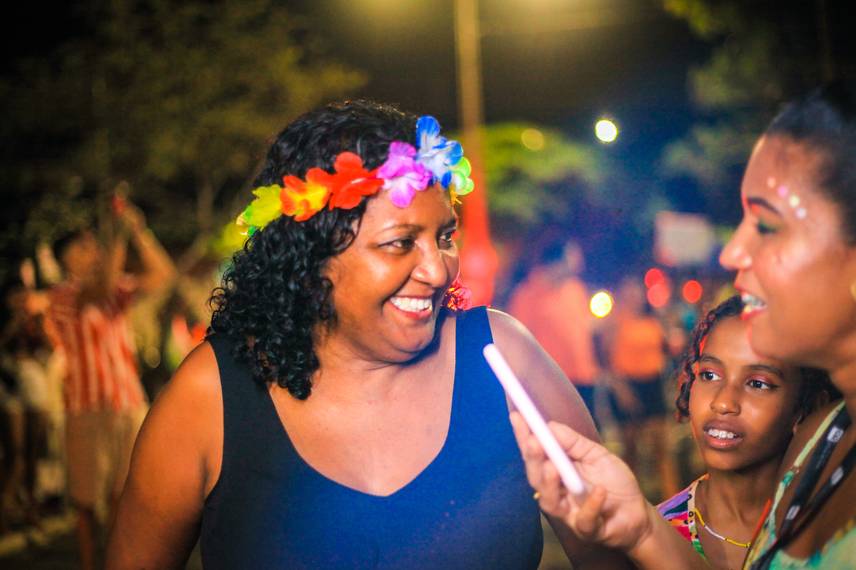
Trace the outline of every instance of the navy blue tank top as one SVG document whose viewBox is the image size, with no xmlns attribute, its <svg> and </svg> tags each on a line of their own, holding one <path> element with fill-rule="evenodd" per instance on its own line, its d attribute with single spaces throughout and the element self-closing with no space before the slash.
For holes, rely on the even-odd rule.
<svg viewBox="0 0 856 570">
<path fill-rule="evenodd" d="M 233 361 L 230 341 L 220 334 L 211 338 L 221 377 L 224 412 L 223 461 L 219 480 L 205 502 L 200 536 L 203 565 L 207 570 L 244 568 L 355 569 L 512 569 L 537 568 L 543 550 L 539 511 L 525 476 L 524 466 L 508 420 L 508 410 L 503 391 L 482 357 L 481 348 L 492 339 L 485 308 L 457 314 L 455 371 L 451 416 L 447 438 L 439 454 L 415 479 L 388 497 L 381 497 L 360 492 L 330 480 L 303 461 L 288 438 L 267 390 L 252 380 L 247 368 Z"/>
</svg>

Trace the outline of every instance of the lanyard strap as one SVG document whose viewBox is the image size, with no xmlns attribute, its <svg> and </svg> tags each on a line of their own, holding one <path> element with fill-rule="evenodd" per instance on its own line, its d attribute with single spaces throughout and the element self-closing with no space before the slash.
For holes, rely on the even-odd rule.
<svg viewBox="0 0 856 570">
<path fill-rule="evenodd" d="M 856 446 L 852 447 L 841 463 L 833 472 L 829 478 L 813 497 L 808 497 L 820 477 L 834 450 L 852 421 L 843 406 L 826 431 L 822 442 L 815 450 L 795 491 L 785 515 L 778 537 L 763 555 L 751 565 L 751 570 L 760 570 L 768 568 L 776 552 L 783 548 L 797 536 L 809 523 L 856 464 Z"/>
</svg>

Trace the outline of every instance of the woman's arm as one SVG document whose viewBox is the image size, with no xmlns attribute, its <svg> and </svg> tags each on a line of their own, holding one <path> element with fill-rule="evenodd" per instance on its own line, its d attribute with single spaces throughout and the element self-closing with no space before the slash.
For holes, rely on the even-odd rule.
<svg viewBox="0 0 856 570">
<path fill-rule="evenodd" d="M 205 342 L 187 357 L 152 407 L 143 425 L 134 448 L 129 475 L 119 503 L 107 550 L 106 567 L 112 570 L 146 568 L 182 568 L 197 539 L 204 500 L 215 484 L 219 474 L 222 457 L 223 425 L 222 399 L 217 363 L 211 346 Z"/>
<path fill-rule="evenodd" d="M 489 315 L 494 341 L 520 379 L 530 396 L 546 419 L 570 425 L 591 439 L 599 440 L 594 423 L 586 407 L 573 385 L 527 330 L 516 319 L 500 311 L 490 310 Z M 575 568 L 611 568 L 632 567 L 622 553 L 604 548 L 596 543 L 581 541 L 561 518 L 542 508 L 568 556 Z M 527 460 L 527 475 L 531 484 L 537 489 L 535 474 Z"/>
<path fill-rule="evenodd" d="M 532 399 L 547 421 L 553 420 L 570 426 L 591 439 L 600 441 L 593 420 L 577 391 L 558 366 L 523 325 L 513 317 L 500 311 L 489 309 L 488 313 L 494 342 L 500 350 Z"/>
</svg>

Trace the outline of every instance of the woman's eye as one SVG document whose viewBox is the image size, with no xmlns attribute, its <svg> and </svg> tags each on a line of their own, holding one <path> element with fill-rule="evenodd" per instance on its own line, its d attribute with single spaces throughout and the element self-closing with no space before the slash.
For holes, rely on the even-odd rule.
<svg viewBox="0 0 856 570">
<path fill-rule="evenodd" d="M 758 379 L 749 379 L 747 383 L 750 387 L 754 389 L 765 390 L 770 390 L 774 388 L 774 386 L 768 382 L 762 379 Z"/>
<path fill-rule="evenodd" d="M 771 234 L 776 232 L 776 228 L 772 226 L 761 221 L 757 221 L 756 228 L 759 234 L 764 235 Z"/>
<path fill-rule="evenodd" d="M 439 239 L 439 243 L 441 247 L 446 247 L 446 248 L 454 246 L 455 242 L 454 243 L 455 235 L 455 231 L 449 231 L 441 235 Z"/>
<path fill-rule="evenodd" d="M 412 248 L 415 242 L 413 238 L 408 237 L 406 238 L 402 238 L 396 239 L 386 243 L 385 245 L 397 249 L 404 250 L 408 250 Z"/>
</svg>

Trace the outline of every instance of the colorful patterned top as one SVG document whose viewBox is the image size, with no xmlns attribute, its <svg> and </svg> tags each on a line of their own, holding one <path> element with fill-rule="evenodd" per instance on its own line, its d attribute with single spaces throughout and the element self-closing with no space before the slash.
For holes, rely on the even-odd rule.
<svg viewBox="0 0 856 570">
<path fill-rule="evenodd" d="M 821 568 L 833 570 L 851 568 L 856 568 L 856 560 L 853 555 L 856 550 L 856 516 L 854 516 L 819 550 L 806 558 L 797 558 L 787 554 L 784 550 L 779 550 L 773 557 L 769 567 L 772 570 L 783 570 Z M 777 527 L 775 512 L 786 490 L 809 454 L 826 431 L 837 413 L 844 406 L 844 401 L 831 411 L 801 451 L 793 465 L 780 482 L 778 486 L 770 513 L 755 539 L 743 567 L 748 568 L 768 550 L 775 540 Z"/>
<path fill-rule="evenodd" d="M 696 490 L 699 482 L 708 479 L 708 474 L 704 474 L 693 482 L 686 488 L 669 499 L 659 504 L 657 508 L 660 514 L 687 540 L 692 544 L 695 549 L 702 557 L 706 558 L 703 548 L 698 536 L 698 531 L 695 514 L 696 509 L 695 502 Z"/>
</svg>

